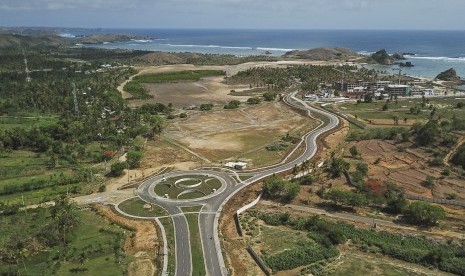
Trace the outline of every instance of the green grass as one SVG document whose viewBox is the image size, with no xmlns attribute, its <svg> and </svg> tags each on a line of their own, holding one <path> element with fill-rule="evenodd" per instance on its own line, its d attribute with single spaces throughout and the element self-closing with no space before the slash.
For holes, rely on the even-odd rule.
<svg viewBox="0 0 465 276">
<path fill-rule="evenodd" d="M 179 81 L 197 81 L 205 77 L 216 76 L 220 76 L 225 75 L 225 72 L 220 70 L 196 70 L 194 71 L 188 70 L 184 71 L 170 72 L 163 73 L 153 74 L 148 74 L 136 76 L 132 81 L 143 83 L 161 83 Z"/>
<path fill-rule="evenodd" d="M 14 128 L 22 128 L 27 129 L 33 127 L 37 127 L 53 125 L 57 123 L 58 119 L 57 117 L 43 117 L 39 116 L 35 118 L 23 117 L 19 117 L 12 116 L 14 117 L 0 117 L 0 129 L 5 130 L 10 130 Z"/>
<path fill-rule="evenodd" d="M 203 205 L 197 205 L 197 206 L 181 207 L 181 209 L 184 213 L 193 212 L 200 212 L 203 207 Z"/>
<path fill-rule="evenodd" d="M 147 204 L 147 203 L 138 198 L 134 198 L 127 200 L 119 204 L 119 208 L 124 212 L 131 215 L 143 217 L 149 217 L 164 216 L 168 215 L 166 211 L 161 207 L 157 205 L 152 204 L 151 209 L 147 209 L 143 206 Z"/>
<path fill-rule="evenodd" d="M 348 253 L 340 260 L 336 268 L 331 271 L 328 271 L 325 275 L 335 276 L 358 275 L 372 275 L 374 274 L 379 275 L 392 276 L 415 275 L 427 275 L 418 271 L 410 270 L 407 269 L 389 262 L 382 258 L 376 257 L 369 257 L 365 255 L 359 255 Z"/>
<path fill-rule="evenodd" d="M 192 276 L 201 276 L 206 275 L 202 248 L 200 235 L 199 231 L 198 220 L 198 215 L 194 214 L 187 214 L 186 216 L 189 226 L 190 239 L 192 259 Z"/>
<path fill-rule="evenodd" d="M 160 221 L 164 227 L 166 233 L 168 246 L 168 275 L 171 275 L 170 276 L 175 274 L 176 261 L 175 248 L 175 240 L 173 223 L 171 217 L 167 218 L 160 218 Z"/>
<path fill-rule="evenodd" d="M 305 232 L 301 231 L 297 231 L 287 228 L 276 227 L 264 225 L 260 227 L 261 240 L 267 253 L 271 255 L 281 252 L 285 250 L 291 250 L 296 248 L 300 246 L 303 241 L 310 242 Z"/>
<path fill-rule="evenodd" d="M 191 188 L 185 188 L 179 187 L 179 188 L 174 185 L 176 181 L 185 178 L 195 178 L 203 181 L 208 179 L 212 179 L 205 182 L 201 185 L 191 189 L 199 190 L 199 192 L 194 192 L 182 195 L 179 199 L 189 199 L 201 197 L 213 193 L 213 189 L 218 190 L 221 186 L 221 182 L 216 178 L 210 176 L 198 175 L 185 175 L 183 176 L 175 177 L 167 179 L 165 182 L 160 183 L 155 186 L 154 190 L 157 195 L 163 196 L 167 193 L 169 197 L 174 199 L 177 198 L 180 193 Z M 188 185 L 194 184 L 198 181 L 186 181 L 181 184 Z"/>
</svg>

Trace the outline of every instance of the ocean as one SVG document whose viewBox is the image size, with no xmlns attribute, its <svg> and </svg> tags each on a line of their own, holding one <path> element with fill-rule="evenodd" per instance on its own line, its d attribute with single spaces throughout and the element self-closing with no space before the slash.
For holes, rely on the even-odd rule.
<svg viewBox="0 0 465 276">
<path fill-rule="evenodd" d="M 64 36 L 77 36 L 91 34 L 118 33 L 127 33 L 153 37 L 157 39 L 100 44 L 92 47 L 116 49 L 116 48 L 171 52 L 192 52 L 208 54 L 230 54 L 239 56 L 260 55 L 268 51 L 275 56 L 280 56 L 293 49 L 309 49 L 319 47 L 346 47 L 363 54 L 368 54 L 384 48 L 390 53 L 410 53 L 415 55 L 407 55 L 407 61 L 411 61 L 416 67 L 403 69 L 403 74 L 433 78 L 439 73 L 450 68 L 456 69 L 458 74 L 465 79 L 465 31 L 392 31 L 384 30 L 380 31 L 368 30 L 225 30 L 213 29 L 209 30 L 193 29 L 97 29 L 93 30 L 83 29 L 63 29 L 59 32 Z M 394 67 L 387 66 L 374 66 L 377 69 L 389 71 Z"/>
</svg>

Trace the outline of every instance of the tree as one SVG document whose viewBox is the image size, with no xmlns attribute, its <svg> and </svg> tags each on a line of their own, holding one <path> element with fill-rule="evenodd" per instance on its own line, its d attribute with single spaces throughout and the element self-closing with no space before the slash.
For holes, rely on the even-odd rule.
<svg viewBox="0 0 465 276">
<path fill-rule="evenodd" d="M 265 101 L 274 101 L 276 98 L 277 94 L 274 92 L 267 92 L 263 94 L 263 98 L 264 96 Z"/>
<path fill-rule="evenodd" d="M 369 93 L 365 93 L 367 94 L 364 94 L 363 99 L 364 102 L 367 103 L 372 103 L 373 101 L 373 94 Z"/>
<path fill-rule="evenodd" d="M 212 109 L 213 108 L 213 104 L 209 103 L 205 104 L 201 104 L 200 106 L 200 110 L 204 111 L 208 111 Z"/>
<path fill-rule="evenodd" d="M 424 187 L 432 189 L 434 186 L 434 180 L 435 180 L 433 176 L 429 175 L 427 175 L 425 180 L 422 184 L 423 187 L 424 185 Z"/>
<path fill-rule="evenodd" d="M 128 151 L 127 156 L 126 154 L 127 163 L 130 169 L 132 169 L 139 168 L 141 164 L 142 154 L 142 152 L 138 151 Z"/>
<path fill-rule="evenodd" d="M 360 173 L 361 175 L 366 176 L 368 172 L 369 167 L 368 166 L 367 164 L 362 162 L 358 162 L 356 165 L 356 172 Z"/>
<path fill-rule="evenodd" d="M 264 181 L 264 188 L 263 193 L 265 197 L 286 201 L 288 202 L 292 200 L 299 194 L 300 190 L 300 184 L 296 183 L 285 180 L 277 176 L 272 176 Z"/>
<path fill-rule="evenodd" d="M 59 244 L 63 246 L 67 244 L 68 239 L 79 226 L 80 222 L 79 210 L 76 204 L 69 201 L 69 198 L 63 195 L 55 199 L 55 205 L 50 208 L 51 223 L 47 227 L 47 231 L 45 232 L 46 238 L 54 244 Z"/>
<path fill-rule="evenodd" d="M 332 178 L 336 178 L 341 176 L 341 173 L 350 169 L 350 163 L 347 162 L 341 158 L 332 158 L 330 163 L 327 169 L 328 172 Z"/>
<path fill-rule="evenodd" d="M 359 153 L 357 148 L 354 144 L 352 147 L 350 147 L 349 151 L 352 157 L 355 158 L 359 155 Z"/>
<path fill-rule="evenodd" d="M 251 99 L 250 97 L 247 101 L 247 103 L 252 105 L 259 104 L 261 100 L 259 99 L 261 98 L 253 97 Z"/>
<path fill-rule="evenodd" d="M 241 102 L 237 100 L 234 100 L 230 101 L 226 106 L 225 104 L 224 109 L 236 109 L 240 106 Z"/>
<path fill-rule="evenodd" d="M 389 106 L 387 102 L 383 105 L 382 109 L 383 111 L 387 111 L 389 108 Z"/>
<path fill-rule="evenodd" d="M 440 206 L 433 205 L 428 203 L 418 201 L 420 202 L 415 202 L 410 205 L 405 212 L 407 219 L 414 223 L 431 226 L 437 225 L 439 221 L 445 217 L 444 209 Z"/>
<path fill-rule="evenodd" d="M 115 162 L 117 163 L 113 163 L 111 166 L 110 172 L 111 176 L 116 177 L 118 177 L 122 175 L 126 166 L 125 162 Z"/>
<path fill-rule="evenodd" d="M 407 202 L 404 190 L 393 183 L 389 182 L 386 185 L 386 191 L 384 197 L 385 195 L 387 205 L 386 207 L 388 212 L 396 214 L 402 213 L 408 206 L 408 202 Z"/>
<path fill-rule="evenodd" d="M 439 127 L 438 122 L 437 120 L 429 120 L 425 125 L 418 130 L 415 141 L 421 146 L 427 146 L 437 141 L 440 136 L 440 131 Z"/>
<path fill-rule="evenodd" d="M 366 197 L 362 194 L 360 194 L 350 191 L 344 191 L 336 188 L 332 188 L 326 192 L 324 197 L 332 201 L 336 204 L 338 205 L 354 207 L 359 207 L 366 203 L 367 201 Z"/>
<path fill-rule="evenodd" d="M 394 115 L 393 117 L 394 125 L 398 125 L 399 123 L 399 119 L 397 115 Z"/>
</svg>

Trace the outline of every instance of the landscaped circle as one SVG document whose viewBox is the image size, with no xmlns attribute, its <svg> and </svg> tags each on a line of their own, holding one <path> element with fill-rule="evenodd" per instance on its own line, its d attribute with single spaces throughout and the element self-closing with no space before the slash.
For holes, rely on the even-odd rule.
<svg viewBox="0 0 465 276">
<path fill-rule="evenodd" d="M 155 184 L 154 193 L 158 196 L 171 199 L 185 200 L 201 198 L 210 195 L 214 193 L 221 188 L 222 184 L 219 178 L 209 175 L 203 175 L 199 174 L 197 175 L 184 175 L 173 177 L 167 177 L 162 178 L 159 182 Z"/>
<path fill-rule="evenodd" d="M 176 181 L 175 181 L 174 185 L 179 188 L 192 188 L 199 187 L 205 181 L 197 178 L 183 178 Z M 208 180 L 204 180 L 206 181 Z"/>
</svg>

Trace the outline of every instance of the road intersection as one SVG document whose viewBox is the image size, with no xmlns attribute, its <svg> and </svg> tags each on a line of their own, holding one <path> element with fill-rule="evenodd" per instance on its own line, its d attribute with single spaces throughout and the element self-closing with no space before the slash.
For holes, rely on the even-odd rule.
<svg viewBox="0 0 465 276">
<path fill-rule="evenodd" d="M 245 187 L 271 175 L 291 170 L 295 165 L 299 166 L 304 161 L 312 158 L 317 151 L 317 137 L 336 128 L 340 121 L 335 115 L 319 109 L 314 108 L 296 97 L 297 91 L 284 97 L 284 102 L 292 107 L 307 111 L 310 117 L 313 113 L 325 118 L 319 126 L 302 137 L 302 142 L 305 146 L 305 151 L 296 159 L 273 166 L 267 167 L 257 171 L 246 173 L 253 176 L 244 181 L 238 180 L 236 172 L 207 169 L 184 172 L 176 172 L 152 177 L 141 184 L 137 190 L 138 196 L 144 201 L 161 206 L 168 212 L 172 219 L 175 231 L 175 244 L 176 268 L 175 275 L 183 276 L 192 274 L 192 259 L 190 247 L 189 225 L 185 216 L 180 207 L 203 205 L 199 215 L 199 229 L 201 240 L 205 267 L 207 274 L 212 276 L 228 274 L 222 254 L 218 233 L 218 227 L 221 211 L 230 198 Z M 158 196 L 154 191 L 154 186 L 161 182 L 166 178 L 182 176 L 185 175 L 206 175 L 220 179 L 222 183 L 222 187 L 212 194 L 201 198 L 186 200 L 170 199 Z"/>
</svg>

